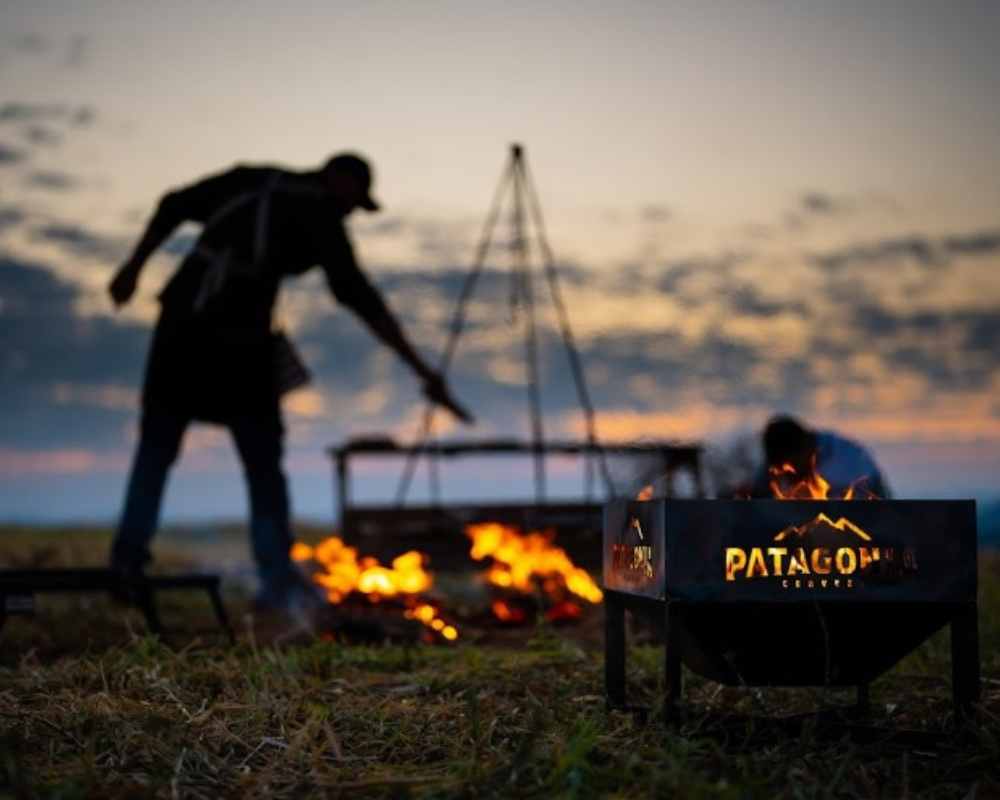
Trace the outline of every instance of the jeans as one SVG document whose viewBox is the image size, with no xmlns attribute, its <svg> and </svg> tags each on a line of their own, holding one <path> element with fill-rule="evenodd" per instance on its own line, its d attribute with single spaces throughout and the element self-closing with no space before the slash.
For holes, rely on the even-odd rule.
<svg viewBox="0 0 1000 800">
<path fill-rule="evenodd" d="M 111 564 L 138 571 L 151 560 L 149 546 L 155 534 L 169 470 L 178 457 L 184 433 L 191 422 L 199 419 L 224 424 L 230 431 L 243 467 L 250 503 L 250 535 L 252 552 L 261 584 L 260 601 L 279 605 L 300 579 L 289 554 L 293 543 L 286 478 L 281 467 L 284 431 L 279 400 L 266 344 L 255 347 L 242 342 L 237 349 L 227 342 L 207 337 L 204 331 L 175 330 L 161 324 L 154 335 L 144 386 L 140 436 L 125 496 L 124 506 L 111 554 Z"/>
</svg>

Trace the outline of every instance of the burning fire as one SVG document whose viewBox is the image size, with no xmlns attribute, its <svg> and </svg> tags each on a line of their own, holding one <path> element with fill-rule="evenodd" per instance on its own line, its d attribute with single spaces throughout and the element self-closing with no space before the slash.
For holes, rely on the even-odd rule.
<svg viewBox="0 0 1000 800">
<path fill-rule="evenodd" d="M 407 606 L 404 614 L 405 618 L 417 620 L 450 641 L 458 638 L 457 630 L 440 619 L 434 605 L 418 600 L 418 596 L 433 587 L 433 576 L 424 569 L 424 556 L 414 550 L 394 558 L 390 567 L 382 566 L 377 559 L 370 557 L 358 557 L 356 548 L 346 546 L 341 539 L 332 536 L 312 547 L 302 543 L 294 543 L 291 555 L 295 562 L 314 562 L 318 569 L 311 578 L 326 590 L 328 602 L 338 605 L 354 592 L 364 595 L 374 603 L 388 597 L 400 597 Z"/>
<path fill-rule="evenodd" d="M 600 603 L 604 594 L 586 571 L 574 565 L 564 550 L 552 545 L 552 533 L 530 532 L 522 534 L 514 527 L 490 522 L 466 526 L 466 532 L 472 539 L 471 557 L 479 561 L 491 556 L 493 562 L 486 573 L 486 580 L 497 586 L 530 594 L 540 587 L 550 598 L 558 598 L 566 591 L 592 603 Z M 506 619 L 506 614 L 514 612 L 509 608 L 496 609 L 496 602 L 493 610 L 499 619 Z"/>
<path fill-rule="evenodd" d="M 867 477 L 863 476 L 853 481 L 841 497 L 830 497 L 830 484 L 816 469 L 814 456 L 811 470 L 805 477 L 801 477 L 792 465 L 785 463 L 778 467 L 771 466 L 768 471 L 771 476 L 770 487 L 775 498 L 785 500 L 816 500 L 839 499 L 845 500 L 862 499 L 880 499 L 873 493 L 861 488 Z"/>
</svg>

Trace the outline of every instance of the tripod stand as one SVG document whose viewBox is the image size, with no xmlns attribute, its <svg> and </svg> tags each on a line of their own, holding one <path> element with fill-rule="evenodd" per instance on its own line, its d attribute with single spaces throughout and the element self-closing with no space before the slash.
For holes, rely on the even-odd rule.
<svg viewBox="0 0 1000 800">
<path fill-rule="evenodd" d="M 545 459 L 546 446 L 540 383 L 541 377 L 535 309 L 535 297 L 528 232 L 529 222 L 533 225 L 548 287 L 557 315 L 559 330 L 565 349 L 585 424 L 588 486 L 593 483 L 594 460 L 610 495 L 612 486 L 603 451 L 597 441 L 593 407 L 586 384 L 579 354 L 574 341 L 552 254 L 545 236 L 540 207 L 521 144 L 513 144 L 509 163 L 502 175 L 480 237 L 472 267 L 463 285 L 438 367 L 439 373 L 446 377 L 467 319 L 468 306 L 483 270 L 505 201 L 509 200 L 512 299 L 521 309 L 523 343 L 526 357 L 526 382 L 536 503 L 544 504 L 547 486 Z M 404 503 L 419 456 L 433 449 L 431 438 L 435 406 L 429 402 L 424 411 L 416 444 L 407 456 L 397 493 L 397 506 Z M 436 493 L 439 480 L 435 460 L 431 459 L 429 465 L 432 484 Z"/>
</svg>

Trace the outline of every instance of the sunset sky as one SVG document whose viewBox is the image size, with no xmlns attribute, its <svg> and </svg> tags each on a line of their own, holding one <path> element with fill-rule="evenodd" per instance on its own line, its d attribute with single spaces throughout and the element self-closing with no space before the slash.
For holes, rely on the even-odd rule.
<svg viewBox="0 0 1000 800">
<path fill-rule="evenodd" d="M 159 289 L 198 230 L 185 227 L 149 265 L 134 304 L 116 314 L 104 290 L 163 192 L 243 161 L 312 168 L 340 149 L 370 156 L 383 212 L 349 221 L 358 255 L 422 351 L 435 362 L 513 142 L 523 143 L 604 441 L 699 440 L 720 460 L 778 410 L 862 440 L 874 451 L 899 497 L 1000 497 L 1000 53 L 1000 4 L 986 0 L 772 0 L 511 2 L 286 0 L 280 3 L 200 1 L 7 0 L 0 7 L 0 521 L 114 520 L 135 439 L 138 391 Z M 328 521 L 335 512 L 327 447 L 364 433 L 412 442 L 423 407 L 412 375 L 328 297 L 318 272 L 287 286 L 281 309 L 317 378 L 310 388 L 287 399 L 288 469 L 296 515 Z M 528 436 L 523 364 L 509 274 L 509 227 L 500 222 L 451 372 L 454 390 L 479 418 L 474 429 L 441 427 L 441 437 Z M 238 465 L 224 431 L 192 427 L 163 509 L 166 521 L 242 516 L 247 508 Z M 581 436 L 580 417 L 540 268 L 537 282 L 547 433 L 555 439 Z M 391 497 L 396 473 L 383 465 L 366 491 Z"/>
</svg>

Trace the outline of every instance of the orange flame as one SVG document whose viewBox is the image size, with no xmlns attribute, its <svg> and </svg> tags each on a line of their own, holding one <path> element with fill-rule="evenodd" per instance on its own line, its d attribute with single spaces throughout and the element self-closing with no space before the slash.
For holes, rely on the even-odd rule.
<svg viewBox="0 0 1000 800">
<path fill-rule="evenodd" d="M 865 481 L 867 476 L 862 476 L 851 483 L 842 496 L 830 498 L 830 483 L 817 471 L 814 456 L 812 467 L 809 473 L 802 478 L 791 464 L 785 463 L 778 467 L 771 466 L 768 471 L 771 476 L 770 487 L 775 498 L 785 500 L 819 500 L 836 499 L 849 500 L 858 499 L 858 487 Z M 862 489 L 865 499 L 879 499 L 876 494 Z"/>
<path fill-rule="evenodd" d="M 311 579 L 325 589 L 328 602 L 338 604 L 353 592 L 363 594 L 374 602 L 386 597 L 401 597 L 409 604 L 403 616 L 419 621 L 445 638 L 452 641 L 458 637 L 457 631 L 438 617 L 434 605 L 416 600 L 417 596 L 433 587 L 433 576 L 424 569 L 425 556 L 417 551 L 410 551 L 395 558 L 389 567 L 381 565 L 377 559 L 370 557 L 358 557 L 356 548 L 345 545 L 341 539 L 332 536 L 312 547 L 302 543 L 294 543 L 291 553 L 292 559 L 297 562 L 312 561 L 318 568 Z"/>
<path fill-rule="evenodd" d="M 528 593 L 533 592 L 538 584 L 550 595 L 556 595 L 563 589 L 592 603 L 599 603 L 603 598 L 603 593 L 586 571 L 575 566 L 565 552 L 551 543 L 552 533 L 529 532 L 522 535 L 515 527 L 490 522 L 466 526 L 466 532 L 472 539 L 471 556 L 478 561 L 491 556 L 494 562 L 487 571 L 486 578 L 495 585 Z"/>
<path fill-rule="evenodd" d="M 829 499 L 829 483 L 814 469 L 801 479 L 792 465 L 786 463 L 778 467 L 770 467 L 769 472 L 772 476 L 770 487 L 775 498 L 789 500 L 803 499 L 822 500 Z M 848 495 L 853 494 L 852 490 L 848 490 Z M 847 496 L 843 499 L 851 499 Z"/>
</svg>

